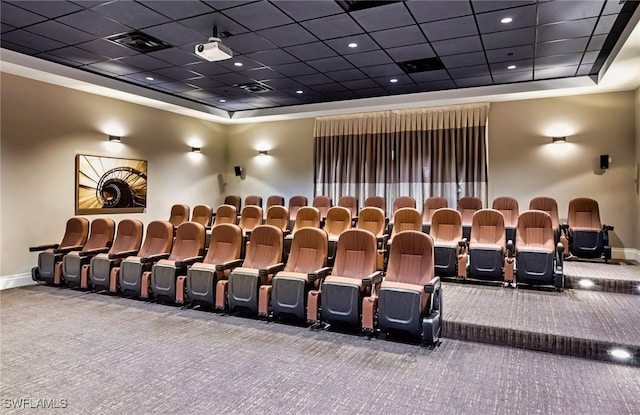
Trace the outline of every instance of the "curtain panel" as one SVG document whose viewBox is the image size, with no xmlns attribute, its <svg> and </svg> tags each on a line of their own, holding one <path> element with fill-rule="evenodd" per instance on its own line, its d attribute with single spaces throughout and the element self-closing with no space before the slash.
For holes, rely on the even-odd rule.
<svg viewBox="0 0 640 415">
<path fill-rule="evenodd" d="M 329 195 L 335 202 L 343 195 L 352 195 L 358 197 L 361 207 L 367 197 L 377 195 L 385 197 L 389 213 L 395 197 L 410 196 L 416 199 L 419 208 L 425 199 L 431 196 L 440 196 L 446 198 L 450 207 L 455 207 L 459 198 L 466 196 L 479 197 L 487 207 L 487 123 L 489 103 L 405 110 L 399 110 L 331 117 L 316 118 L 314 129 L 314 195 Z"/>
</svg>

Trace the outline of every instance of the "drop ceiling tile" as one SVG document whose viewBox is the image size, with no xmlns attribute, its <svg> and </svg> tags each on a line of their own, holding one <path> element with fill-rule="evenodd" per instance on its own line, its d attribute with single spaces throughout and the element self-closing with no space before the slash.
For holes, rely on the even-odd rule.
<svg viewBox="0 0 640 415">
<path fill-rule="evenodd" d="M 445 56 L 441 58 L 441 62 L 442 61 L 446 68 L 453 68 L 467 66 L 486 64 L 487 62 L 484 52 L 474 52 L 472 53 L 467 53 L 455 55 Z"/>
<path fill-rule="evenodd" d="M 358 90 L 372 88 L 377 88 L 380 86 L 376 82 L 370 79 L 363 79 L 359 80 L 347 81 L 341 82 L 342 85 L 349 89 L 357 92 Z"/>
<path fill-rule="evenodd" d="M 595 30 L 593 34 L 596 35 L 608 34 L 612 29 L 618 15 L 609 15 L 607 16 L 601 16 L 596 26 Z M 609 3 L 611 2 L 607 2 L 607 4 Z"/>
<path fill-rule="evenodd" d="M 355 69 L 349 69 L 337 71 L 327 72 L 324 74 L 333 80 L 338 82 L 356 80 L 367 78 L 367 76 L 361 70 L 353 68 Z M 362 69 L 367 69 L 366 67 Z"/>
<path fill-rule="evenodd" d="M 592 65 L 593 64 L 583 64 L 582 66 L 581 64 L 576 74 L 578 76 L 584 76 L 591 75 Z"/>
<path fill-rule="evenodd" d="M 382 48 L 390 48 L 423 43 L 427 41 L 425 37 L 418 26 L 406 26 L 397 28 L 374 32 L 370 34 Z"/>
<path fill-rule="evenodd" d="M 318 74 L 305 75 L 303 76 L 292 78 L 297 82 L 303 85 L 309 86 L 316 85 L 325 84 L 332 81 L 330 78 L 323 74 L 318 73 Z"/>
<path fill-rule="evenodd" d="M 277 47 L 260 36 L 253 33 L 243 33 L 245 34 L 235 35 L 223 40 L 223 44 L 232 49 L 236 54 L 247 54 L 260 51 L 274 49 Z"/>
<path fill-rule="evenodd" d="M 313 42 L 317 40 L 317 38 L 311 34 L 299 24 L 290 24 L 288 25 L 262 30 L 255 32 L 260 36 L 280 47 L 285 47 Z"/>
<path fill-rule="evenodd" d="M 226 72 L 237 72 L 241 71 L 244 72 L 249 71 L 255 69 L 265 67 L 261 64 L 252 59 L 250 59 L 248 55 L 238 55 L 230 59 L 215 62 L 220 66 L 228 70 Z M 241 62 L 242 66 L 235 65 Z"/>
<path fill-rule="evenodd" d="M 103 15 L 90 10 L 85 10 L 58 18 L 57 21 L 95 35 L 101 37 L 105 37 L 115 34 L 127 32 L 132 29 Z"/>
<path fill-rule="evenodd" d="M 332 94 L 338 92 L 342 92 L 347 91 L 347 88 L 337 83 L 330 83 L 317 85 L 313 85 L 311 88 L 318 93 L 323 94 Z"/>
<path fill-rule="evenodd" d="M 596 60 L 599 54 L 600 53 L 596 51 L 592 51 L 590 52 L 586 52 L 583 57 L 581 63 L 582 64 L 593 64 Z"/>
<path fill-rule="evenodd" d="M 271 2 L 277 7 L 285 13 L 295 19 L 299 21 L 311 19 L 342 13 L 343 11 L 341 7 L 336 3 L 332 1 L 307 1 L 276 0 Z"/>
<path fill-rule="evenodd" d="M 496 84 L 501 84 L 522 82 L 531 81 L 533 80 L 533 71 L 521 71 L 517 72 L 513 72 L 501 74 L 497 74 L 493 76 L 494 82 Z"/>
<path fill-rule="evenodd" d="M 503 10 L 487 13 L 478 14 L 476 17 L 478 23 L 478 27 L 481 33 L 489 33 L 507 30 L 511 30 L 528 27 L 535 26 L 537 15 L 536 11 L 537 5 L 509 8 Z M 511 17 L 512 22 L 508 23 L 501 23 L 501 19 Z M 486 2 L 478 2 L 474 4 L 474 8 L 481 4 Z"/>
<path fill-rule="evenodd" d="M 18 1 L 12 1 L 13 4 L 48 18 L 55 18 L 64 15 L 79 11 L 83 9 L 80 5 L 67 1 L 38 1 L 20 0 Z"/>
<path fill-rule="evenodd" d="M 535 59 L 535 66 L 536 70 L 552 67 L 559 66 L 576 66 L 580 64 L 583 53 L 573 53 L 575 54 L 555 55 L 556 56 L 539 57 Z"/>
<path fill-rule="evenodd" d="M 379 47 L 373 39 L 368 34 L 360 34 L 358 35 L 354 35 L 341 38 L 327 40 L 324 42 L 338 53 L 344 55 L 366 52 L 375 50 L 379 50 Z M 352 48 L 347 46 L 351 43 L 356 43 L 358 47 Z"/>
<path fill-rule="evenodd" d="M 172 19 L 182 19 L 198 15 L 213 12 L 212 8 L 201 2 L 197 1 L 190 1 L 187 8 L 184 1 L 174 0 L 164 0 L 160 1 L 154 0 L 145 0 L 140 2 L 145 6 Z"/>
<path fill-rule="evenodd" d="M 1 31 L 1 33 L 3 33 L 14 30 L 17 28 L 15 27 L 5 23 L 0 23 Z"/>
<path fill-rule="evenodd" d="M 28 55 L 35 55 L 40 52 L 28 47 L 19 44 L 15 44 L 7 41 L 4 36 L 0 39 L 0 43 L 3 49 L 4 48 L 9 49 L 16 52 L 21 53 Z"/>
<path fill-rule="evenodd" d="M 390 83 L 384 87 L 388 95 L 400 95 L 410 93 L 416 93 L 416 87 L 415 83 L 405 84 L 392 84 Z"/>
<path fill-rule="evenodd" d="M 305 63 L 298 62 L 290 64 L 282 65 L 276 65 L 271 67 L 271 69 L 286 76 L 299 76 L 318 72 L 315 69 Z"/>
<path fill-rule="evenodd" d="M 113 60 L 107 61 L 94 63 L 87 66 L 92 68 L 96 68 L 113 74 L 120 75 L 125 75 L 140 72 L 140 69 L 126 65 L 118 61 Z"/>
<path fill-rule="evenodd" d="M 594 29 L 597 18 L 591 18 L 552 24 L 543 25 L 538 27 L 537 43 L 540 43 L 550 41 L 590 36 Z"/>
<path fill-rule="evenodd" d="M 206 89 L 214 88 L 223 86 L 223 84 L 217 80 L 209 77 L 199 77 L 201 78 L 190 79 L 186 82 L 189 84 L 196 87 Z"/>
<path fill-rule="evenodd" d="M 452 18 L 472 14 L 472 10 L 468 1 L 409 1 L 407 6 L 419 24 L 420 23 Z"/>
<path fill-rule="evenodd" d="M 355 35 L 363 33 L 362 29 L 348 14 L 340 14 L 307 21 L 301 23 L 305 28 L 320 39 L 324 40 L 338 38 Z"/>
<path fill-rule="evenodd" d="M 471 37 L 466 37 L 441 41 L 436 42 L 432 42 L 432 46 L 436 53 L 440 56 L 455 55 L 463 53 L 468 53 L 482 51 L 482 43 L 479 36 L 469 36 Z"/>
<path fill-rule="evenodd" d="M 455 88 L 455 83 L 450 80 L 442 80 L 440 81 L 434 81 L 420 84 L 420 89 L 425 92 L 443 90 Z"/>
<path fill-rule="evenodd" d="M 217 12 L 201 15 L 181 20 L 180 23 L 189 28 L 201 34 L 203 42 L 213 35 L 213 27 L 216 26 L 219 33 L 227 32 L 231 34 L 230 39 L 225 39 L 225 43 L 230 40 L 239 35 L 249 32 L 249 30 L 218 11 Z"/>
<path fill-rule="evenodd" d="M 347 60 L 357 67 L 373 66 L 378 65 L 391 63 L 393 62 L 385 52 L 381 51 L 370 51 L 372 52 L 367 52 L 349 55 L 345 56 Z"/>
<path fill-rule="evenodd" d="M 380 6 L 354 11 L 350 13 L 366 31 L 375 31 L 413 24 L 415 23 L 413 18 L 406 8 L 403 1 L 398 3 L 387 4 Z"/>
<path fill-rule="evenodd" d="M 253 80 L 239 73 L 228 73 L 224 74 L 218 75 L 214 78 L 220 82 L 224 85 L 231 85 L 240 84 L 253 83 Z"/>
<path fill-rule="evenodd" d="M 502 10 L 507 9 L 511 10 L 513 9 L 522 8 L 519 6 L 525 6 L 528 4 L 534 4 L 537 2 L 534 0 L 515 0 L 511 1 L 503 0 L 494 1 L 486 0 L 472 0 L 473 8 L 476 13 L 483 13 L 498 10 Z"/>
<path fill-rule="evenodd" d="M 591 40 L 589 42 L 587 49 L 589 51 L 597 51 L 601 50 L 607 37 L 607 35 L 599 35 L 595 36 L 592 36 Z"/>
<path fill-rule="evenodd" d="M 168 23 L 144 29 L 144 33 L 154 36 L 158 39 L 168 43 L 173 46 L 177 46 L 200 43 L 204 41 L 200 34 L 177 22 Z"/>
<path fill-rule="evenodd" d="M 604 2 L 601 0 L 584 0 L 580 1 L 571 1 L 571 7 L 568 7 L 568 2 L 558 1 L 541 3 L 539 6 L 539 19 L 538 23 L 541 24 L 581 19 L 597 16 L 600 12 Z"/>
<path fill-rule="evenodd" d="M 122 2 L 116 1 L 96 6 L 93 10 L 99 13 L 136 29 L 140 29 L 168 22 L 170 19 L 143 6 L 137 3 L 130 1 Z"/>
<path fill-rule="evenodd" d="M 515 72 L 527 71 L 531 71 L 534 66 L 534 59 L 527 59 L 523 60 L 512 61 L 500 63 L 494 63 L 490 65 L 490 69 L 492 74 L 499 74 Z M 511 69 L 508 68 L 514 66 L 517 68 Z"/>
<path fill-rule="evenodd" d="M 583 38 L 578 38 L 538 44 L 536 52 L 537 57 L 549 56 L 554 55 L 583 52 L 585 49 L 589 40 L 588 36 Z"/>
<path fill-rule="evenodd" d="M 194 54 L 185 50 L 177 48 L 171 48 L 153 52 L 149 52 L 148 55 L 165 61 L 171 64 L 178 66 L 182 66 L 203 61 L 203 60 Z"/>
<path fill-rule="evenodd" d="M 473 77 L 476 76 L 489 75 L 490 73 L 489 67 L 486 65 L 475 65 L 473 66 L 450 69 L 449 73 L 453 79 Z"/>
<path fill-rule="evenodd" d="M 395 62 L 402 62 L 412 60 L 428 58 L 436 56 L 433 50 L 428 44 L 424 43 L 424 44 L 413 45 L 402 47 L 387 49 L 387 52 Z M 378 62 L 374 64 L 380 64 L 385 62 Z"/>
<path fill-rule="evenodd" d="M 390 76 L 404 74 L 404 72 L 397 64 L 393 63 L 391 64 L 379 65 L 375 66 L 371 66 L 360 68 L 360 70 L 370 77 Z"/>
<path fill-rule="evenodd" d="M 388 93 L 386 91 L 383 87 L 375 86 L 377 87 L 359 89 L 354 92 L 361 98 L 366 98 L 384 96 Z"/>
<path fill-rule="evenodd" d="M 349 100 L 358 98 L 358 95 L 354 92 L 350 90 L 346 90 L 346 91 L 339 92 L 335 92 L 331 94 L 331 99 L 332 101 L 336 101 Z"/>
<path fill-rule="evenodd" d="M 406 85 L 414 85 L 415 83 L 413 79 L 409 76 L 405 74 L 401 75 L 390 77 L 386 76 L 382 77 L 373 78 L 375 82 L 379 85 L 385 88 L 389 88 L 393 89 L 394 88 L 397 90 L 399 86 Z M 391 82 L 391 79 L 395 79 L 395 82 Z"/>
<path fill-rule="evenodd" d="M 165 78 L 153 73 L 143 72 L 134 73 L 125 75 L 120 78 L 130 81 L 129 82 L 135 81 L 133 82 L 140 84 L 144 86 L 148 85 L 152 85 L 166 83 L 173 81 L 171 79 Z M 151 79 L 146 79 L 150 77 Z"/>
<path fill-rule="evenodd" d="M 279 65 L 298 62 L 298 59 L 283 50 L 277 49 L 275 50 L 271 50 L 256 52 L 247 55 L 247 57 L 256 61 L 266 66 Z"/>
<path fill-rule="evenodd" d="M 276 90 L 292 91 L 296 92 L 294 91 L 303 87 L 300 83 L 292 79 L 286 78 L 271 80 L 265 83 Z"/>
<path fill-rule="evenodd" d="M 2 41 L 24 46 L 30 49 L 40 51 L 46 51 L 67 46 L 63 43 L 57 41 L 47 37 L 40 36 L 40 35 L 23 30 L 16 30 L 2 35 Z"/>
<path fill-rule="evenodd" d="M 533 45 L 526 45 L 522 46 L 503 48 L 499 49 L 487 50 L 486 53 L 487 58 L 490 63 L 499 62 L 503 62 L 515 60 L 528 59 L 534 57 L 534 49 Z"/>
<path fill-rule="evenodd" d="M 172 67 L 168 68 L 158 69 L 153 72 L 155 73 L 172 80 L 177 80 L 179 81 L 189 79 L 198 76 L 202 76 L 202 74 L 180 67 Z"/>
<path fill-rule="evenodd" d="M 477 35 L 478 31 L 476 27 L 474 16 L 463 16 L 463 17 L 421 24 L 420 26 L 424 32 L 429 41 L 433 42 L 448 39 Z"/>
<path fill-rule="evenodd" d="M 195 89 L 197 90 L 193 90 L 185 92 L 184 95 L 197 100 L 202 100 L 218 98 L 216 97 L 218 96 L 208 91 L 201 89 Z"/>
<path fill-rule="evenodd" d="M 285 48 L 284 50 L 297 58 L 302 61 L 319 59 L 337 56 L 335 52 L 331 48 L 327 46 L 322 42 L 315 42 L 302 45 L 294 46 Z"/>
<path fill-rule="evenodd" d="M 70 45 L 89 41 L 95 37 L 90 34 L 85 32 L 71 27 L 67 25 L 51 20 L 45 22 L 39 23 L 31 26 L 26 29 L 30 32 L 46 37 L 54 39 L 59 42 L 63 42 Z"/>
<path fill-rule="evenodd" d="M 430 82 L 435 81 L 446 80 L 450 79 L 449 73 L 445 70 L 437 70 L 433 71 L 423 72 L 408 74 L 415 82 L 419 83 Z"/>
<path fill-rule="evenodd" d="M 328 58 L 311 61 L 308 61 L 307 64 L 321 72 L 326 72 L 353 68 L 353 65 L 352 65 L 342 57 L 331 57 L 333 58 Z"/>
<path fill-rule="evenodd" d="M 38 58 L 69 66 L 72 67 L 78 67 L 79 63 L 71 60 L 70 60 L 54 55 L 50 53 L 40 53 L 33 55 Z"/>
<path fill-rule="evenodd" d="M 517 29 L 504 31 L 481 35 L 485 49 L 497 49 L 501 48 L 531 44 L 534 42 L 535 34 L 535 27 L 528 27 L 530 28 Z"/>
<path fill-rule="evenodd" d="M 269 2 L 257 2 L 223 10 L 224 14 L 237 22 L 253 30 L 259 30 L 292 23 L 294 21 Z"/>
<path fill-rule="evenodd" d="M 145 54 L 140 54 L 122 58 L 118 60 L 127 65 L 134 66 L 142 70 L 147 71 L 153 71 L 157 69 L 167 68 L 167 67 L 171 66 L 169 63 Z"/>
<path fill-rule="evenodd" d="M 54 50 L 50 52 L 50 54 L 76 63 L 84 65 L 102 61 L 105 59 L 104 57 L 82 49 L 72 46 Z"/>
<path fill-rule="evenodd" d="M 465 78 L 454 79 L 455 84 L 460 88 L 472 87 L 492 85 L 493 81 L 491 76 L 486 75 L 480 76 Z"/>
<path fill-rule="evenodd" d="M 242 71 L 241 74 L 251 79 L 258 81 L 264 81 L 284 78 L 285 76 L 278 72 L 277 72 L 270 68 L 263 67 L 261 68 L 255 69 L 247 71 Z"/>
<path fill-rule="evenodd" d="M 615 14 L 619 13 L 622 9 L 625 4 L 626 3 L 621 1 L 617 1 L 613 0 L 615 1 L 606 1 L 604 9 L 602 14 L 604 15 Z"/>
<path fill-rule="evenodd" d="M 46 20 L 46 18 L 35 13 L 28 11 L 4 1 L 0 3 L 0 20 L 4 23 L 10 24 L 17 27 L 27 26 L 33 24 Z"/>
<path fill-rule="evenodd" d="M 158 84 L 154 87 L 167 91 L 174 92 L 183 93 L 194 90 L 195 88 L 191 86 L 184 82 L 170 82 L 168 83 Z"/>
<path fill-rule="evenodd" d="M 567 77 L 574 76 L 577 70 L 578 66 L 568 66 L 566 67 L 557 67 L 541 69 L 536 69 L 534 75 L 534 79 L 538 80 L 541 79 L 546 79 Z"/>
<path fill-rule="evenodd" d="M 221 65 L 220 62 L 210 62 L 202 60 L 196 63 L 183 66 L 185 68 L 197 73 L 208 76 L 215 76 L 224 73 L 232 72 L 228 68 Z"/>
</svg>

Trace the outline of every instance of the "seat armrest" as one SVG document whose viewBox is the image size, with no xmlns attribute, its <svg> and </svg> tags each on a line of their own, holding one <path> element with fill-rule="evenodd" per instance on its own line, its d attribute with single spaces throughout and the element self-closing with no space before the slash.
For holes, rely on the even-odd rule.
<svg viewBox="0 0 640 415">
<path fill-rule="evenodd" d="M 115 253 L 113 253 L 109 254 L 108 258 L 110 259 L 125 258 L 129 256 L 135 255 L 138 251 L 139 250 L 130 250 L 126 251 L 122 251 Z"/>
<path fill-rule="evenodd" d="M 440 277 L 434 277 L 429 283 L 424 285 L 424 292 L 427 293 L 433 293 L 441 289 L 441 282 Z"/>
<path fill-rule="evenodd" d="M 308 274 L 308 278 L 309 282 L 315 282 L 316 280 L 320 280 L 325 278 L 325 277 L 331 273 L 332 267 L 324 267 L 320 269 Z"/>
<path fill-rule="evenodd" d="M 33 252 L 42 251 L 49 249 L 57 249 L 59 246 L 59 244 L 44 244 L 46 245 L 41 245 L 30 247 L 29 248 L 29 252 Z"/>
<path fill-rule="evenodd" d="M 271 274 L 274 274 L 284 269 L 284 263 L 277 263 L 266 268 L 260 269 L 259 270 L 259 276 L 263 277 L 267 276 Z"/>
<path fill-rule="evenodd" d="M 218 273 L 227 269 L 232 269 L 242 265 L 242 264 L 244 260 L 242 259 L 236 259 L 234 260 L 228 261 L 224 263 L 220 264 L 216 264 L 215 268 Z"/>
<path fill-rule="evenodd" d="M 67 253 L 73 251 L 78 251 L 82 249 L 83 245 L 72 245 L 74 246 L 69 246 L 59 247 L 53 251 L 57 254 L 62 253 Z"/>
<path fill-rule="evenodd" d="M 85 251 L 81 251 L 78 255 L 82 257 L 93 256 L 102 253 L 107 253 L 109 249 L 109 247 L 100 247 L 102 248 L 97 248 Z"/>
<path fill-rule="evenodd" d="M 461 248 L 466 248 L 468 244 L 468 242 L 466 238 L 462 238 L 462 239 L 458 241 L 458 246 Z"/>
<path fill-rule="evenodd" d="M 250 237 L 252 232 L 252 230 L 246 230 L 248 231 L 244 231 L 244 234 L 247 239 L 247 240 L 251 238 Z"/>
<path fill-rule="evenodd" d="M 514 244 L 512 240 L 508 240 L 507 244 L 506 242 L 507 257 L 513 257 L 515 248 Z"/>
<path fill-rule="evenodd" d="M 287 229 L 282 231 L 283 233 L 283 237 L 285 237 L 289 235 L 290 233 L 291 235 L 291 231 L 290 229 Z"/>
<path fill-rule="evenodd" d="M 605 232 L 612 231 L 614 230 L 614 226 L 608 225 L 603 225 L 602 230 Z"/>
<path fill-rule="evenodd" d="M 178 268 L 183 268 L 187 266 L 192 265 L 196 262 L 199 262 L 203 260 L 203 256 L 196 256 L 192 257 L 186 258 L 180 261 L 175 261 L 175 266 Z"/>
<path fill-rule="evenodd" d="M 144 264 L 145 263 L 156 262 L 163 259 L 168 259 L 170 255 L 169 253 L 165 253 L 163 254 L 159 254 L 153 255 L 146 257 L 140 258 L 140 262 Z"/>
<path fill-rule="evenodd" d="M 362 281 L 364 286 L 367 287 L 374 286 L 378 284 L 382 281 L 382 271 L 376 271 L 363 279 Z"/>
</svg>

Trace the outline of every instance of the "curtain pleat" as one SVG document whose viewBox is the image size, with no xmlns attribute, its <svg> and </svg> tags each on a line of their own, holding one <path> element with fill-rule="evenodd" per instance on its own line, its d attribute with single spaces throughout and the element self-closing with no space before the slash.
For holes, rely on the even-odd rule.
<svg viewBox="0 0 640 415">
<path fill-rule="evenodd" d="M 466 196 L 479 197 L 487 207 L 487 153 L 486 132 L 489 103 L 381 112 L 333 117 L 317 118 L 314 127 L 315 148 L 314 195 L 326 195 L 335 200 L 344 195 L 358 196 L 361 206 L 367 197 L 375 195 L 384 196 L 387 201 L 387 210 L 390 211 L 394 199 L 400 196 L 412 196 L 420 204 L 430 196 L 444 197 L 451 207 L 455 207 L 459 198 Z"/>
</svg>

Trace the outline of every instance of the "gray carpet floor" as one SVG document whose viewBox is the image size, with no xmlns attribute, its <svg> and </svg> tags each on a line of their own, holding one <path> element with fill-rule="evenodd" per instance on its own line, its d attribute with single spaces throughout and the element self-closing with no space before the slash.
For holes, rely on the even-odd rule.
<svg viewBox="0 0 640 415">
<path fill-rule="evenodd" d="M 608 265 L 601 262 L 580 260 L 568 260 L 564 262 L 564 272 L 566 277 L 585 278 L 594 278 L 611 279 L 635 281 L 640 283 L 640 266 L 634 261 L 627 261 L 613 260 Z"/>
<path fill-rule="evenodd" d="M 58 412 L 77 414 L 420 414 L 637 414 L 640 407 L 640 368 L 509 348 L 444 339 L 439 348 L 432 349 L 397 341 L 372 339 L 352 334 L 327 331 L 142 302 L 122 298 L 35 285 L 0 292 L 0 393 L 3 413 L 30 413 L 10 408 L 7 400 L 23 397 L 33 399 L 66 399 L 67 408 Z"/>
</svg>

